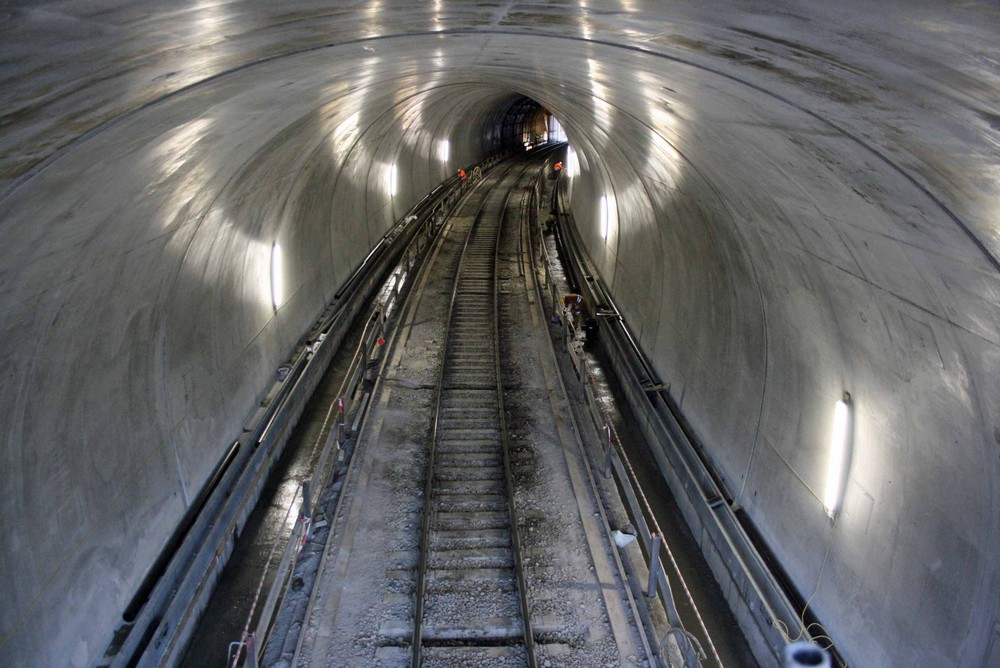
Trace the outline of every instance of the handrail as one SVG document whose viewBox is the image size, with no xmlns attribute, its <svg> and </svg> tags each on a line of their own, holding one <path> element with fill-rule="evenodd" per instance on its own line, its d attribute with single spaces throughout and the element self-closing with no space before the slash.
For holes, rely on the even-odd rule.
<svg viewBox="0 0 1000 668">
<path fill-rule="evenodd" d="M 700 666 L 699 657 L 704 658 L 704 651 L 694 645 L 697 641 L 684 627 L 674 601 L 668 578 L 659 563 L 659 548 L 665 548 L 713 654 L 718 666 L 723 666 L 696 604 L 659 526 L 636 477 L 628 475 L 621 462 L 627 463 L 629 472 L 632 468 L 619 440 L 617 450 L 611 443 L 611 434 L 618 435 L 613 422 L 598 401 L 593 386 L 594 380 L 588 373 L 586 360 L 573 344 L 577 330 L 568 317 L 562 317 L 563 340 L 573 366 L 579 375 L 588 409 L 598 431 L 607 431 L 608 436 L 604 459 L 605 476 L 614 472 L 616 480 L 625 494 L 631 515 L 639 526 L 641 539 L 649 556 L 646 560 L 651 584 L 648 595 L 652 596 L 658 590 L 672 628 L 678 628 L 682 632 L 673 637 L 688 667 Z M 554 317 L 562 312 L 558 305 L 556 283 L 550 268 L 554 260 L 539 234 L 537 261 L 534 242 L 530 244 L 532 261 L 540 263 L 545 285 L 552 297 L 551 311 Z M 672 635 L 669 629 L 664 639 Z M 656 531 L 649 531 L 649 523 Z"/>
<path fill-rule="evenodd" d="M 392 294 L 383 305 L 374 310 L 361 334 L 342 383 L 328 409 L 308 461 L 316 461 L 313 477 L 304 481 L 303 508 L 310 507 L 309 491 L 319 498 L 329 483 L 334 470 L 326 463 L 335 445 L 338 451 L 348 438 L 344 431 L 346 415 L 368 408 L 364 398 L 358 400 L 356 394 L 364 370 L 382 353 L 382 340 L 388 326 L 388 314 L 393 311 L 402 293 L 398 279 L 393 285 Z M 392 273 L 409 275 L 419 264 L 447 214 L 475 184 L 471 179 L 462 180 L 452 177 L 437 187 L 411 208 L 395 226 L 384 235 L 336 295 L 335 299 L 349 292 L 351 299 L 357 293 L 356 278 L 363 269 L 389 258 L 401 258 Z M 287 593 L 282 586 L 290 583 L 289 575 L 294 571 L 298 554 L 309 538 L 313 513 L 303 510 L 285 542 L 285 553 L 274 579 L 274 584 L 254 633 L 249 633 L 256 606 L 256 598 L 252 603 L 240 642 L 231 643 L 237 649 L 231 665 L 235 668 L 244 648 L 254 648 L 254 662 L 266 650 L 269 632 L 280 600 Z M 314 329 L 318 334 L 314 347 L 318 348 L 332 324 L 332 317 L 323 319 Z M 267 579 L 271 562 L 270 557 L 259 575 L 261 584 Z M 488 158 L 483 164 L 492 166 L 505 157 L 506 153 Z M 336 425 L 327 430 L 335 406 L 338 414 Z M 325 445 L 317 461 L 315 455 L 321 442 Z M 293 497 L 289 506 L 289 511 L 298 497 Z M 275 546 L 281 539 L 280 535 L 275 540 Z"/>
<path fill-rule="evenodd" d="M 605 458 L 618 483 L 626 492 L 632 514 L 640 525 L 640 534 L 649 555 L 648 569 L 650 573 L 650 579 L 658 588 L 668 614 L 668 619 L 673 626 L 678 627 L 690 638 L 690 633 L 686 630 L 678 612 L 668 578 L 659 562 L 659 547 L 664 548 L 692 609 L 717 665 L 723 668 L 723 664 L 697 605 L 654 513 L 647 499 L 618 434 L 614 421 L 596 398 L 596 380 L 589 374 L 587 364 L 581 364 L 580 373 L 586 388 L 586 396 L 593 415 L 599 416 L 599 422 L 608 432 Z M 693 658 L 698 652 L 688 644 L 680 648 Z M 698 665 L 695 658 L 691 665 Z M 700 658 L 705 658 L 702 650 Z"/>
<path fill-rule="evenodd" d="M 285 543 L 285 550 L 262 614 L 253 634 L 250 630 L 262 589 L 270 570 L 273 557 L 282 539 L 281 533 L 275 537 L 268 557 L 260 573 L 258 585 L 247 616 L 240 642 L 230 644 L 237 648 L 231 662 L 231 668 L 236 668 L 245 647 L 250 651 L 261 651 L 266 647 L 268 631 L 273 621 L 272 617 L 277 601 L 278 594 L 289 573 L 293 570 L 298 552 L 309 538 L 312 521 L 310 490 L 322 493 L 333 471 L 325 463 L 334 444 L 339 450 L 344 441 L 342 432 L 328 429 L 334 408 L 338 409 L 337 427 L 342 429 L 344 415 L 349 412 L 353 403 L 346 404 L 345 389 L 356 377 L 352 370 L 363 369 L 370 360 L 369 356 L 372 351 L 366 345 L 371 339 L 367 336 L 373 323 L 379 323 L 373 331 L 381 334 L 384 323 L 380 315 L 391 307 L 389 303 L 384 308 L 377 308 L 369 318 L 361 335 L 345 376 L 326 413 L 321 427 L 307 461 L 313 462 L 320 443 L 325 444 L 314 472 L 318 472 L 319 476 L 314 487 L 312 478 L 307 478 L 296 491 L 287 507 L 284 526 L 302 492 L 302 509 Z"/>
<path fill-rule="evenodd" d="M 761 553 L 767 547 L 757 545 L 743 526 L 729 502 L 730 496 L 676 406 L 667 394 L 669 385 L 663 384 L 635 340 L 624 317 L 620 314 L 609 293 L 597 278 L 583 270 L 587 280 L 579 285 L 589 303 L 609 305 L 609 310 L 596 315 L 612 315 L 605 322 L 601 340 L 622 377 L 622 384 L 634 409 L 648 418 L 639 425 L 650 441 L 659 445 L 652 451 L 661 470 L 679 500 L 689 523 L 704 525 L 711 548 L 719 552 L 721 567 L 710 560 L 712 568 L 727 568 L 716 578 L 731 577 L 738 585 L 736 592 L 744 599 L 754 626 L 746 626 L 741 616 L 737 615 L 745 633 L 764 644 L 779 662 L 785 641 L 778 626 L 785 619 L 798 619 L 792 600 L 798 595 L 785 589 L 767 565 Z M 574 268 L 588 266 L 571 226 L 563 224 L 565 216 L 560 212 L 560 242 L 571 258 L 570 263 Z"/>
</svg>

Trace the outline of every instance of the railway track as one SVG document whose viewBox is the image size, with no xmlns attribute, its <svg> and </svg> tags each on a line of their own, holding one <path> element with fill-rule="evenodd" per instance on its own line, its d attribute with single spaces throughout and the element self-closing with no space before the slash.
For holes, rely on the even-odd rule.
<svg viewBox="0 0 1000 668">
<path fill-rule="evenodd" d="M 530 610 L 525 586 L 513 496 L 513 482 L 505 414 L 500 353 L 497 294 L 498 244 L 509 193 L 526 168 L 507 173 L 500 186 L 491 190 L 477 216 L 465 244 L 453 288 L 449 313 L 448 336 L 439 379 L 433 430 L 428 457 L 411 650 L 413 667 L 433 664 L 462 665 L 464 655 L 504 657 L 518 665 L 536 666 Z"/>
</svg>

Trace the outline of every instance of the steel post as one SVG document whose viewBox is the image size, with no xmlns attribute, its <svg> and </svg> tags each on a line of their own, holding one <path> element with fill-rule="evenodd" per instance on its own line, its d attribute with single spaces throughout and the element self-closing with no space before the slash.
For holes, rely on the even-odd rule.
<svg viewBox="0 0 1000 668">
<path fill-rule="evenodd" d="M 605 446 L 605 458 L 603 474 L 605 478 L 609 478 L 611 476 L 612 464 L 612 459 L 614 452 L 612 445 L 612 433 L 610 425 L 605 425 L 605 431 L 607 436 L 607 440 Z"/>
<path fill-rule="evenodd" d="M 657 577 L 660 569 L 659 556 L 661 541 L 661 535 L 654 533 L 651 534 L 652 542 L 652 546 L 650 551 L 649 568 L 649 577 L 648 586 L 646 594 L 647 597 L 654 597 L 656 593 Z"/>
<path fill-rule="evenodd" d="M 338 447 L 344 443 L 345 439 L 345 431 L 344 427 L 345 417 L 345 407 L 346 403 L 344 397 L 341 397 L 337 399 L 338 405 L 338 413 L 336 426 Z"/>
<path fill-rule="evenodd" d="M 255 639 L 255 635 L 251 633 L 247 638 L 246 646 L 247 652 L 247 659 L 244 665 L 245 668 L 258 668 L 258 664 L 256 652 Z"/>
<path fill-rule="evenodd" d="M 311 507 L 310 490 L 311 482 L 308 478 L 302 481 L 302 493 L 303 499 L 300 514 L 304 520 L 311 517 Z"/>
</svg>

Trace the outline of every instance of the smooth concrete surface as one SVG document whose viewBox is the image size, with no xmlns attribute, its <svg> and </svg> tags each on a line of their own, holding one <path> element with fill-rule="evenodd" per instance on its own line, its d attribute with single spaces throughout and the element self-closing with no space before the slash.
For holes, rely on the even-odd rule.
<svg viewBox="0 0 1000 668">
<path fill-rule="evenodd" d="M 127 604 L 165 540 L 300 335 L 391 222 L 442 179 L 495 150 L 502 113 L 521 94 L 535 98 L 563 121 L 578 157 L 564 185 L 585 243 L 642 344 L 683 408 L 738 503 L 744 507 L 840 650 L 854 666 L 980 666 L 1000 656 L 1000 223 L 1000 11 L 994 3 L 585 0 L 577 2 L 96 2 L 7 3 L 0 11 L 0 233 L 0 392 L 0 664 L 85 667 L 100 657 Z M 833 405 L 846 389 L 854 401 L 854 449 L 842 512 L 831 523 L 822 506 Z M 272 309 L 272 252 L 280 244 L 283 293 Z M 608 198 L 607 238 L 602 238 L 601 196 Z M 397 195 L 389 195 L 392 164 L 397 165 Z"/>
</svg>

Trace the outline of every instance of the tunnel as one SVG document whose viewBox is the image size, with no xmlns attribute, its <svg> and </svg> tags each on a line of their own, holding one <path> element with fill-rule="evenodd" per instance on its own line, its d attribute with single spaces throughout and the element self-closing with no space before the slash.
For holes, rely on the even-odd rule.
<svg viewBox="0 0 1000 668">
<path fill-rule="evenodd" d="M 1000 11 L 994 3 L 752 1 L 659 3 L 651 0 L 268 2 L 65 2 L 4 4 L 0 136 L 2 466 L 0 470 L 0 664 L 12 666 L 90 666 L 99 659 L 151 569 L 294 346 L 381 237 L 418 201 L 457 171 L 520 145 L 536 118 L 557 118 L 571 147 L 559 190 L 585 250 L 629 327 L 700 442 L 718 478 L 847 663 L 857 666 L 1000 666 Z M 833 509 L 825 497 L 835 405 L 849 395 L 852 441 L 840 500 Z"/>
</svg>

